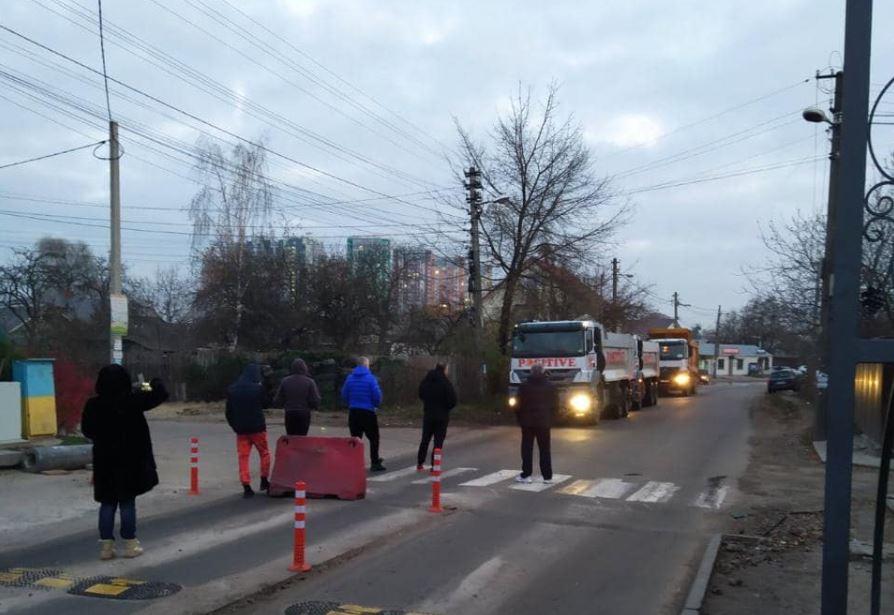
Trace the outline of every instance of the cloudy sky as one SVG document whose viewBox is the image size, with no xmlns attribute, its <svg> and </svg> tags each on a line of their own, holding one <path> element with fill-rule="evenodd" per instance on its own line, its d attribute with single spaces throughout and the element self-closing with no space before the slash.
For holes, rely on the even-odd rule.
<svg viewBox="0 0 894 615">
<path fill-rule="evenodd" d="M 269 173 L 278 185 L 278 225 L 302 228 L 334 245 L 353 233 L 389 234 L 402 241 L 442 242 L 426 232 L 463 214 L 441 204 L 457 188 L 441 152 L 455 146 L 454 118 L 482 137 L 522 82 L 542 93 L 552 80 L 560 84 L 561 110 L 580 121 L 598 169 L 634 208 L 629 223 L 596 259 L 621 258 L 622 268 L 653 288 L 655 307 L 667 311 L 673 291 L 694 307 L 683 309 L 684 321 L 710 323 L 716 306 L 739 308 L 748 297 L 743 270 L 765 259 L 759 229 L 770 220 L 825 207 L 826 133 L 800 119 L 802 107 L 826 103 L 830 95 L 811 78 L 817 69 L 841 66 L 844 2 L 840 0 L 567 2 L 398 2 L 335 0 L 104 0 L 106 56 L 111 83 L 111 115 L 121 123 L 124 259 L 132 273 L 149 275 L 159 268 L 188 262 L 189 224 L 183 209 L 197 189 L 190 150 L 202 134 L 223 144 L 265 138 L 271 151 Z M 0 23 L 80 64 L 0 29 L 0 165 L 106 139 L 106 114 L 101 67 L 95 3 L 88 0 L 3 0 Z M 5 254 L 48 233 L 86 241 L 100 254 L 108 250 L 108 164 L 88 149 L 0 171 L 0 246 Z M 873 78 L 875 92 L 894 74 L 894 41 L 880 25 L 894 23 L 894 5 L 876 2 Z M 894 131 L 878 137 L 890 145 Z"/>
</svg>

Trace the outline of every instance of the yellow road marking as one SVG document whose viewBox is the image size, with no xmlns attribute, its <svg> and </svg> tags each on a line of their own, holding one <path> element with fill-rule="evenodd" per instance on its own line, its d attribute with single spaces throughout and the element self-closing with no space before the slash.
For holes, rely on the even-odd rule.
<svg viewBox="0 0 894 615">
<path fill-rule="evenodd" d="M 19 572 L 0 572 L 0 583 L 7 583 L 11 584 L 16 583 L 23 577 L 23 573 Z"/>
<path fill-rule="evenodd" d="M 112 578 L 109 582 L 116 585 L 135 586 L 145 584 L 144 581 L 135 580 L 124 578 Z"/>
<path fill-rule="evenodd" d="M 74 585 L 74 579 L 61 576 L 59 577 L 46 577 L 35 582 L 34 585 L 55 589 L 66 589 Z"/>
<path fill-rule="evenodd" d="M 123 585 L 119 585 L 104 583 L 100 583 L 93 585 L 84 590 L 83 594 L 93 594 L 107 596 L 117 596 L 129 590 L 131 586 Z"/>
<path fill-rule="evenodd" d="M 339 605 L 337 613 L 350 615 L 354 615 L 377 614 L 382 612 L 381 608 L 365 607 L 358 605 L 349 604 Z"/>
</svg>

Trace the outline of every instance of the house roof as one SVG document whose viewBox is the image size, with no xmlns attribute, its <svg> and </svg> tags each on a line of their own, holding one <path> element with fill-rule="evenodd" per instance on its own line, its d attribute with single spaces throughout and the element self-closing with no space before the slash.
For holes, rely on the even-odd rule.
<svg viewBox="0 0 894 615">
<path fill-rule="evenodd" d="M 759 357 L 772 356 L 767 351 L 755 345 L 743 344 L 726 344 L 720 343 L 720 357 L 731 356 L 742 358 L 743 357 Z M 713 343 L 704 342 L 699 344 L 699 355 L 703 358 L 709 358 L 713 357 L 715 344 Z"/>
</svg>

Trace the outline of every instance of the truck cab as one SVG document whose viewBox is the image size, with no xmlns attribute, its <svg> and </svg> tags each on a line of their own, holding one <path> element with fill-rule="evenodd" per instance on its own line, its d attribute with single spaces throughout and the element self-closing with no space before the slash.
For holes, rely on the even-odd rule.
<svg viewBox="0 0 894 615">
<path fill-rule="evenodd" d="M 572 321 L 539 321 L 519 323 L 513 333 L 510 367 L 508 404 L 511 408 L 516 406 L 519 386 L 527 380 L 534 365 L 542 365 L 547 377 L 558 389 L 560 399 L 559 418 L 581 422 L 597 423 L 601 416 L 626 416 L 629 404 L 636 352 L 636 346 L 632 336 L 624 334 L 606 333 L 601 324 L 591 320 Z"/>
</svg>

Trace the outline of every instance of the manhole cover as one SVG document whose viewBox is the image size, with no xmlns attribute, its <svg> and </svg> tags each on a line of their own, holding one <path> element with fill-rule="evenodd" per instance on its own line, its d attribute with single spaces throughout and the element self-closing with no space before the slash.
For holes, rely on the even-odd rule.
<svg viewBox="0 0 894 615">
<path fill-rule="evenodd" d="M 169 596 L 178 592 L 182 587 L 172 583 L 145 581 L 103 576 L 78 580 L 73 586 L 68 589 L 68 593 L 73 595 L 122 600 L 150 600 Z"/>
</svg>

